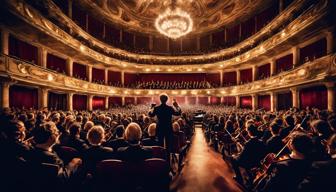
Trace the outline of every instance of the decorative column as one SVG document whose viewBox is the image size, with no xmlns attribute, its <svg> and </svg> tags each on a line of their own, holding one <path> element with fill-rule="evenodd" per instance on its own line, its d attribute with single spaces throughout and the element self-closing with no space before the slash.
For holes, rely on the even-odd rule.
<svg viewBox="0 0 336 192">
<path fill-rule="evenodd" d="M 195 102 L 197 106 L 199 103 L 199 98 L 200 97 L 196 96 L 196 102 Z"/>
<path fill-rule="evenodd" d="M 252 69 L 252 81 L 254 81 L 258 80 L 258 70 L 257 66 L 253 66 Z"/>
<path fill-rule="evenodd" d="M 87 98 L 88 98 L 87 101 L 87 107 L 88 111 L 92 111 L 93 109 L 93 104 L 92 106 L 93 100 L 93 95 L 88 95 Z"/>
<path fill-rule="evenodd" d="M 236 102 L 236 108 L 240 108 L 240 98 L 237 94 L 237 96 L 235 96 Z"/>
<path fill-rule="evenodd" d="M 283 0 L 279 0 L 279 13 L 281 13 L 284 9 L 284 1 Z"/>
<path fill-rule="evenodd" d="M 47 68 L 47 50 L 45 48 L 41 47 L 39 47 L 38 50 L 38 59 L 37 64 L 42 67 L 45 68 Z"/>
<path fill-rule="evenodd" d="M 240 72 L 238 69 L 236 72 L 237 81 L 237 85 L 240 85 L 241 80 L 240 76 Z"/>
<path fill-rule="evenodd" d="M 221 69 L 220 74 L 220 87 L 223 87 L 223 75 L 224 73 Z"/>
<path fill-rule="evenodd" d="M 1 53 L 7 55 L 9 55 L 9 32 L 6 30 L 2 28 L 1 31 Z"/>
<path fill-rule="evenodd" d="M 71 93 L 67 93 L 67 110 L 69 111 L 73 111 L 73 95 L 75 94 Z"/>
<path fill-rule="evenodd" d="M 66 74 L 71 77 L 73 76 L 73 59 L 72 58 L 68 58 L 66 61 Z"/>
<path fill-rule="evenodd" d="M 208 96 L 208 104 L 211 104 L 211 96 Z"/>
<path fill-rule="evenodd" d="M 124 86 L 124 71 L 121 71 L 121 84 L 123 88 Z"/>
<path fill-rule="evenodd" d="M 334 47 L 334 40 L 333 33 L 329 31 L 328 30 L 326 38 L 327 40 L 327 54 L 329 54 L 333 53 Z"/>
<path fill-rule="evenodd" d="M 92 66 L 88 65 L 87 64 L 86 69 L 87 81 L 92 82 Z"/>
<path fill-rule="evenodd" d="M 271 107 L 271 112 L 276 112 L 277 110 L 277 104 L 278 106 L 277 97 L 277 93 L 273 92 L 270 93 Z"/>
<path fill-rule="evenodd" d="M 327 88 L 328 105 L 328 111 L 330 111 L 334 112 L 336 108 L 335 103 L 336 105 L 335 96 L 335 83 L 333 82 L 329 82 L 325 83 L 325 85 Z"/>
<path fill-rule="evenodd" d="M 186 104 L 188 104 L 188 97 L 186 95 L 184 98 L 185 101 L 183 102 Z"/>
<path fill-rule="evenodd" d="M 137 105 L 137 97 L 134 97 L 134 104 Z"/>
<path fill-rule="evenodd" d="M 253 94 L 252 96 L 251 94 L 252 100 L 252 110 L 254 111 L 258 109 L 258 95 L 257 94 Z"/>
<path fill-rule="evenodd" d="M 10 107 L 9 104 L 9 89 L 11 84 L 9 83 L 11 82 L 5 81 L 1 83 L 2 87 L 2 99 L 1 106 L 2 108 L 6 108 Z"/>
<path fill-rule="evenodd" d="M 271 69 L 270 73 L 272 77 L 273 76 L 276 74 L 276 61 L 275 60 L 271 60 L 270 63 L 270 71 Z"/>
<path fill-rule="evenodd" d="M 290 90 L 292 93 L 292 101 L 293 107 L 298 108 L 299 108 L 299 92 L 297 88 L 290 88 Z"/>
<path fill-rule="evenodd" d="M 297 67 L 300 63 L 299 64 L 300 60 L 300 49 L 298 47 L 294 47 L 292 48 L 293 56 L 293 68 Z"/>
<path fill-rule="evenodd" d="M 122 97 L 122 106 L 125 106 L 125 97 Z M 152 97 L 153 98 L 153 97 Z M 153 100 L 153 99 L 152 100 Z"/>
<path fill-rule="evenodd" d="M 107 95 L 105 98 L 105 109 L 108 110 L 109 108 L 109 97 Z"/>
<path fill-rule="evenodd" d="M 68 0 L 68 16 L 71 20 L 72 18 L 72 0 Z"/>
<path fill-rule="evenodd" d="M 224 104 L 224 96 L 222 96 L 221 99 L 220 103 L 223 104 Z"/>
<path fill-rule="evenodd" d="M 105 85 L 108 85 L 108 69 L 105 69 L 104 77 Z"/>
<path fill-rule="evenodd" d="M 38 105 L 40 109 L 43 108 L 49 107 L 48 106 L 48 90 L 50 90 L 44 87 L 40 87 L 38 91 L 38 101 L 39 101 Z"/>
</svg>

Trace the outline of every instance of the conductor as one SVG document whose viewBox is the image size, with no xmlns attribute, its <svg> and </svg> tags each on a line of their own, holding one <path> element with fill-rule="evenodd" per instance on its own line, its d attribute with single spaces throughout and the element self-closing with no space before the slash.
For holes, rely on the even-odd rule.
<svg viewBox="0 0 336 192">
<path fill-rule="evenodd" d="M 181 109 L 175 99 L 173 99 L 173 107 L 166 104 L 168 100 L 168 95 L 164 93 L 160 95 L 160 99 L 161 105 L 157 106 L 154 105 L 156 104 L 152 104 L 152 107 L 150 113 L 149 111 L 149 116 L 152 117 L 157 116 L 158 121 L 157 124 L 157 129 L 156 134 L 158 138 L 159 144 L 160 146 L 164 146 L 164 142 L 165 140 L 167 151 L 168 149 L 169 152 L 172 147 L 173 136 L 172 123 L 172 115 L 177 116 L 181 115 Z"/>
</svg>

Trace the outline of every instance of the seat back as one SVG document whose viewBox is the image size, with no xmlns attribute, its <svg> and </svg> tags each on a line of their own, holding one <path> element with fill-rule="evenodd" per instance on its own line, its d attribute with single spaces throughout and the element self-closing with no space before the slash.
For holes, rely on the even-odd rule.
<svg viewBox="0 0 336 192">
<path fill-rule="evenodd" d="M 169 174 L 169 167 L 167 161 L 166 161 L 162 159 L 155 158 L 151 158 L 144 161 L 144 167 L 143 165 L 144 171 L 144 179 L 145 177 L 144 184 L 144 191 L 159 191 L 163 192 L 165 191 L 169 191 L 169 185 L 170 181 Z"/>
<path fill-rule="evenodd" d="M 153 146 L 151 147 L 152 149 L 153 158 L 158 158 L 162 159 L 167 160 L 167 158 L 168 158 L 166 149 L 160 146 Z"/>
<path fill-rule="evenodd" d="M 65 146 L 60 146 L 55 148 L 55 151 L 59 157 L 63 160 L 64 164 L 67 165 L 73 158 L 77 158 L 81 156 L 80 155 L 79 152 L 75 149 L 71 147 Z"/>
</svg>

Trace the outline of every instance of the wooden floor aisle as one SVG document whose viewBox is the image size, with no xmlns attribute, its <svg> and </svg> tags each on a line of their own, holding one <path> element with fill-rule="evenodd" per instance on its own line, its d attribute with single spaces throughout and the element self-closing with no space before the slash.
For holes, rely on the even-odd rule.
<svg viewBox="0 0 336 192">
<path fill-rule="evenodd" d="M 176 176 L 173 181 L 170 187 L 172 192 L 238 192 L 242 191 L 240 188 L 232 178 L 233 174 L 228 164 L 224 161 L 219 153 L 217 153 L 210 148 L 207 143 L 202 128 L 196 128 L 194 137 L 192 139 L 192 144 L 190 149 L 187 155 L 186 162 L 180 175 Z"/>
</svg>

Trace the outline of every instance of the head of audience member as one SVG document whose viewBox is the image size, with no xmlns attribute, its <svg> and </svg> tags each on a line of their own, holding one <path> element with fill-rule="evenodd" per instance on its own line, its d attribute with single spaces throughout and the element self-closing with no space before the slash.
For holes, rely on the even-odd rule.
<svg viewBox="0 0 336 192">
<path fill-rule="evenodd" d="M 249 124 L 247 128 L 248 135 L 252 138 L 255 137 L 257 137 L 258 133 L 258 131 L 257 127 L 253 124 Z"/>
<path fill-rule="evenodd" d="M 125 139 L 128 143 L 133 144 L 139 144 L 140 141 L 142 136 L 142 132 L 140 126 L 138 124 L 133 122 L 134 123 L 131 123 L 126 127 L 125 132 Z"/>
<path fill-rule="evenodd" d="M 90 145 L 94 146 L 98 146 L 102 144 L 104 142 L 105 138 L 105 132 L 102 126 L 98 125 L 95 126 L 94 126 L 88 131 L 87 135 L 87 139 Z"/>
<path fill-rule="evenodd" d="M 33 134 L 34 138 L 34 142 L 35 142 L 37 147 L 40 147 L 49 150 L 51 150 L 51 147 L 57 143 L 59 138 L 60 134 L 54 122 L 49 121 L 42 124 L 34 129 Z"/>
<path fill-rule="evenodd" d="M 11 120 L 13 121 L 10 121 L 4 125 L 4 133 L 6 137 L 7 140 L 10 141 L 20 142 L 24 140 L 26 136 L 25 131 L 26 131 L 24 123 L 21 121 L 15 120 Z"/>
<path fill-rule="evenodd" d="M 334 117 L 328 120 L 328 122 L 330 127 L 335 134 L 336 130 L 336 118 Z"/>
<path fill-rule="evenodd" d="M 88 132 L 94 125 L 95 124 L 91 121 L 88 121 L 84 124 L 84 128 L 83 128 L 85 132 Z"/>
<path fill-rule="evenodd" d="M 172 128 L 174 133 L 178 133 L 180 130 L 180 124 L 179 126 L 178 122 L 174 122 L 172 125 Z"/>
<path fill-rule="evenodd" d="M 291 151 L 291 156 L 295 158 L 301 159 L 305 159 L 308 158 L 312 151 L 313 145 L 313 143 L 311 138 L 309 135 L 302 132 L 295 132 L 292 137 L 289 144 L 289 147 Z"/>
<path fill-rule="evenodd" d="M 270 130 L 272 135 L 274 136 L 279 135 L 281 127 L 276 123 L 274 122 L 270 124 Z"/>
<path fill-rule="evenodd" d="M 291 127 L 293 127 L 295 122 L 293 117 L 291 115 L 287 115 L 285 118 L 285 120 L 286 126 Z"/>
<path fill-rule="evenodd" d="M 151 123 L 148 127 L 148 133 L 149 137 L 155 137 L 156 135 L 156 123 Z"/>
<path fill-rule="evenodd" d="M 228 130 L 233 130 L 234 129 L 233 122 L 231 120 L 227 120 L 225 124 L 225 129 Z"/>
<path fill-rule="evenodd" d="M 159 97 L 160 97 L 160 101 L 162 104 L 166 104 L 169 98 L 167 94 L 166 93 L 162 93 Z"/>
<path fill-rule="evenodd" d="M 77 123 L 70 124 L 72 125 L 69 127 L 69 132 L 71 137 L 75 138 L 79 138 L 80 137 L 80 133 L 81 127 L 80 123 L 77 122 Z"/>
<path fill-rule="evenodd" d="M 316 120 L 312 122 L 311 121 L 311 125 L 315 132 L 317 132 L 319 135 L 320 136 L 324 138 L 325 139 L 329 138 L 332 134 L 332 130 L 330 129 L 329 125 L 326 121 L 322 120 Z"/>
<path fill-rule="evenodd" d="M 116 138 L 123 138 L 124 136 L 124 134 L 125 130 L 123 125 L 118 125 L 115 129 L 115 134 Z"/>
<path fill-rule="evenodd" d="M 105 114 L 100 114 L 98 117 L 98 119 L 99 121 L 104 123 L 105 122 L 105 118 L 106 118 Z"/>
<path fill-rule="evenodd" d="M 82 123 L 83 119 L 82 115 L 77 115 L 75 121 L 76 122 L 80 124 Z"/>
</svg>

